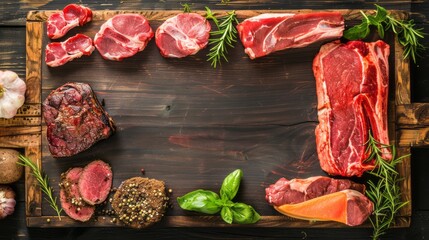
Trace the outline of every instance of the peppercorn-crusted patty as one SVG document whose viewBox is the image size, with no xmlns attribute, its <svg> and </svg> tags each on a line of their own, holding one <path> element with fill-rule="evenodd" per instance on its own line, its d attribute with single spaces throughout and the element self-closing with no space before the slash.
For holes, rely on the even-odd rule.
<svg viewBox="0 0 429 240">
<path fill-rule="evenodd" d="M 113 196 L 112 206 L 119 219 L 120 220 L 131 227 L 136 228 L 144 228 L 152 225 L 162 219 L 166 210 L 169 199 L 166 194 L 164 182 L 159 180 L 139 177 L 135 177 L 124 181 Z"/>
</svg>

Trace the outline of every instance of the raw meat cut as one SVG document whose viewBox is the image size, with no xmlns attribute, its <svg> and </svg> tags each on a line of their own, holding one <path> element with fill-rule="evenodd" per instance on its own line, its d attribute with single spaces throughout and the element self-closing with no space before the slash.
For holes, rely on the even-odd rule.
<svg viewBox="0 0 429 240">
<path fill-rule="evenodd" d="M 365 185 L 356 183 L 350 180 L 344 179 L 336 179 L 320 176 L 316 176 L 305 179 L 296 179 L 288 180 L 284 178 L 280 178 L 276 183 L 271 185 L 265 189 L 266 193 L 266 199 L 271 205 L 275 205 L 277 206 L 285 204 L 293 204 L 303 202 L 318 197 L 347 189 L 355 190 L 364 193 L 365 191 Z"/>
<path fill-rule="evenodd" d="M 318 102 L 318 117 L 319 123 L 315 131 L 318 156 L 322 169 L 331 175 L 352 176 L 360 176 L 366 171 L 374 168 L 374 160 L 365 161 L 368 157 L 365 144 L 368 140 L 369 130 L 377 141 L 383 144 L 389 144 L 387 117 L 387 111 L 389 72 L 388 60 L 389 52 L 389 45 L 381 41 L 369 43 L 358 41 L 352 41 L 344 44 L 337 41 L 323 45 L 313 62 L 313 69 L 316 80 L 316 86 Z M 388 159 L 391 157 L 388 150 L 384 147 L 384 157 Z"/>
<path fill-rule="evenodd" d="M 92 216 L 94 214 L 95 208 L 94 206 L 77 206 L 71 203 L 69 199 L 67 197 L 64 189 L 60 189 L 60 198 L 61 206 L 65 213 L 72 219 L 84 222 L 89 220 Z"/>
<path fill-rule="evenodd" d="M 47 33 L 48 37 L 52 39 L 56 39 L 62 37 L 70 30 L 78 26 L 82 26 L 88 22 L 92 21 L 92 11 L 88 8 L 80 5 L 72 4 L 68 4 L 61 12 L 55 13 L 50 16 L 47 21 Z"/>
<path fill-rule="evenodd" d="M 96 208 L 87 204 L 83 201 L 78 190 L 78 183 L 83 169 L 77 167 L 69 169 L 66 173 L 61 174 L 60 193 L 60 199 L 61 205 L 65 212 L 69 216 L 73 219 L 78 220 L 84 222 L 89 220 L 92 216 Z"/>
<path fill-rule="evenodd" d="M 95 45 L 102 57 L 106 59 L 119 61 L 134 55 L 138 52 L 143 51 L 147 44 L 154 37 L 154 33 L 146 18 L 138 14 L 119 14 L 106 21 L 101 27 L 99 31 L 95 36 L 94 41 Z"/>
<path fill-rule="evenodd" d="M 209 22 L 203 17 L 195 13 L 182 13 L 166 20 L 157 30 L 155 36 L 156 43 L 160 51 L 161 55 L 165 57 L 180 58 L 195 54 L 200 50 L 207 46 L 210 34 L 211 27 Z"/>
<path fill-rule="evenodd" d="M 356 226 L 362 224 L 369 216 L 373 210 L 373 203 L 368 198 L 358 191 L 346 189 L 348 190 L 340 191 L 295 204 L 286 204 L 279 206 L 274 206 L 275 209 L 281 213 L 291 217 L 305 220 L 318 221 L 335 221 L 343 223 L 350 226 Z"/>
<path fill-rule="evenodd" d="M 110 166 L 106 163 L 100 160 L 96 160 L 87 165 L 84 169 L 79 179 L 78 187 L 80 195 L 85 202 L 91 205 L 99 204 L 105 201 L 107 197 L 110 192 L 113 177 L 112 172 Z"/>
<path fill-rule="evenodd" d="M 100 140 L 105 139 L 115 132 L 114 122 L 100 104 L 90 86 L 84 83 L 67 83 L 62 86 L 52 91 L 42 104 L 43 115 L 47 128 L 47 138 L 49 145 L 49 149 L 53 157 L 66 157 L 75 155 L 87 149 Z"/>
<path fill-rule="evenodd" d="M 272 13 L 262 14 L 245 20 L 236 26 L 242 43 L 245 49 L 245 53 L 252 59 L 268 55 L 273 52 L 291 48 L 297 48 L 304 47 L 315 42 L 330 39 L 334 39 L 342 37 L 344 26 L 344 20 L 342 15 L 337 12 L 316 12 L 312 13 L 302 13 L 298 14 L 286 13 L 282 14 L 278 13 Z"/>
<path fill-rule="evenodd" d="M 89 56 L 95 48 L 91 38 L 82 34 L 78 34 L 69 38 L 63 42 L 54 42 L 50 43 L 46 46 L 45 53 L 45 61 L 47 65 L 51 67 L 55 67 L 63 65 L 68 62 L 85 55 Z"/>
</svg>

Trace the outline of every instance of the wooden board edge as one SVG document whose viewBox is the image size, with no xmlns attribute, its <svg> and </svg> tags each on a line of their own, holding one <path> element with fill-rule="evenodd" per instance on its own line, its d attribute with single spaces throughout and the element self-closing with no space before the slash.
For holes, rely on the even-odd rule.
<svg viewBox="0 0 429 240">
<path fill-rule="evenodd" d="M 42 216 L 42 192 L 36 179 L 29 168 L 26 166 L 25 173 L 25 183 L 26 215 L 27 217 L 31 216 L 35 216 L 39 217 Z M 25 149 L 25 156 L 31 160 L 35 164 L 41 168 L 41 133 L 31 136 L 32 140 L 30 141 Z"/>
<path fill-rule="evenodd" d="M 361 19 L 362 17 L 361 10 L 365 13 L 374 13 L 374 10 L 365 10 L 355 9 L 351 10 L 339 9 L 324 9 L 318 10 L 304 9 L 298 10 L 234 10 L 239 19 L 243 19 L 266 13 L 307 13 L 312 12 L 333 11 L 342 13 L 345 16 L 346 20 L 350 20 Z M 135 13 L 143 15 L 149 20 L 165 20 L 178 14 L 184 12 L 180 10 L 93 10 L 93 20 L 106 20 L 118 14 L 131 13 Z M 48 10 L 46 11 L 30 11 L 27 15 L 27 21 L 45 22 L 49 17 L 49 16 L 60 11 L 61 10 Z M 390 10 L 389 12 L 398 19 L 404 19 L 408 18 L 408 14 L 406 11 L 398 10 Z M 216 16 L 225 16 L 231 9 L 229 10 L 217 10 L 213 11 Z M 205 15 L 207 13 L 201 10 L 192 11 L 201 15 Z"/>
<path fill-rule="evenodd" d="M 41 70 L 42 46 L 43 22 L 27 22 L 26 25 L 26 79 L 25 79 L 27 87 L 26 96 L 26 103 L 35 104 L 40 104 L 41 100 Z"/>
<path fill-rule="evenodd" d="M 429 126 L 429 103 L 411 103 L 409 104 L 402 104 L 397 106 L 397 124 L 401 127 L 411 127 L 412 124 L 416 127 L 421 126 Z"/>
<path fill-rule="evenodd" d="M 292 219 L 286 216 L 262 216 L 260 221 L 254 224 L 227 224 L 218 216 L 166 216 L 160 222 L 152 227 L 157 228 L 180 227 L 182 228 L 197 227 L 207 227 L 211 228 L 218 227 L 234 228 L 239 227 L 266 228 L 373 228 L 368 220 L 362 225 L 354 227 L 350 227 L 344 224 L 340 223 L 325 221 L 327 222 L 320 221 L 314 222 Z M 100 216 L 92 219 L 87 222 L 78 222 L 66 216 L 61 216 L 61 220 L 56 216 L 44 216 L 40 217 L 27 217 L 27 227 L 54 228 L 79 227 L 83 228 L 92 227 L 105 227 L 126 228 L 128 227 L 112 217 Z M 410 227 L 411 217 L 396 217 L 394 228 L 403 228 Z"/>
<path fill-rule="evenodd" d="M 395 77 L 394 75 L 395 81 L 395 99 L 396 105 L 411 104 L 410 76 L 410 63 L 409 58 L 404 59 L 404 50 L 402 46 L 399 42 L 397 37 L 395 34 L 395 43 L 394 50 L 395 58 L 394 56 L 395 62 Z"/>
<path fill-rule="evenodd" d="M 407 202 L 409 203 L 399 210 L 398 216 L 412 216 L 412 200 L 411 167 L 411 147 L 397 147 L 396 152 L 397 156 L 408 156 L 403 158 L 401 163 L 397 165 L 397 170 L 399 174 L 403 179 L 399 184 L 401 191 L 401 196 L 402 202 Z"/>
<path fill-rule="evenodd" d="M 397 146 L 402 147 L 420 147 L 429 146 L 429 126 L 425 127 L 405 128 L 403 128 L 398 130 L 397 135 L 397 139 L 398 141 Z"/>
</svg>

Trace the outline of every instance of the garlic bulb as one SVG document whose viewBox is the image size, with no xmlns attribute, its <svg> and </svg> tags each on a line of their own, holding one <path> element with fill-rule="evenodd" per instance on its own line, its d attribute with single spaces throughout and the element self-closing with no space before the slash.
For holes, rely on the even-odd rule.
<svg viewBox="0 0 429 240">
<path fill-rule="evenodd" d="M 10 71 L 0 71 L 0 118 L 11 118 L 15 116 L 19 108 L 24 104 L 25 98 L 26 85 L 24 81 L 18 77 L 17 73 Z"/>
<path fill-rule="evenodd" d="M 5 185 L 0 185 L 0 219 L 2 219 L 9 215 L 13 214 L 15 207 L 16 203 L 15 198 L 15 194 L 13 190 L 9 187 Z"/>
</svg>

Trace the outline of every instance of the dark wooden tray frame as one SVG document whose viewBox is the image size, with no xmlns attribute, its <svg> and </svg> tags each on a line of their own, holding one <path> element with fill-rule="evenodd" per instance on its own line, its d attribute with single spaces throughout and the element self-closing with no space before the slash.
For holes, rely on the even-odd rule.
<svg viewBox="0 0 429 240">
<path fill-rule="evenodd" d="M 14 119 L 0 119 L 0 147 L 18 149 L 38 165 L 42 166 L 41 138 L 42 134 L 41 105 L 41 77 L 43 24 L 54 11 L 30 11 L 27 17 L 26 30 L 26 79 L 27 85 L 26 102 Z M 395 86 L 394 101 L 389 102 L 389 124 L 392 143 L 396 145 L 398 154 L 402 155 L 409 154 L 413 146 L 421 146 L 429 144 L 429 112 L 429 103 L 412 103 L 410 89 L 410 67 L 409 60 L 403 60 L 403 50 L 395 39 L 394 66 L 394 82 Z M 36 180 L 27 168 L 25 174 L 26 221 L 28 227 L 102 227 L 123 226 L 120 222 L 112 222 L 112 217 L 101 216 L 92 221 L 85 223 L 79 223 L 66 216 L 62 216 L 60 221 L 57 216 L 47 216 L 43 214 L 41 205 L 43 197 Z M 219 216 L 167 216 L 158 227 L 235 227 L 247 225 L 232 225 L 223 223 Z M 396 220 L 396 227 L 409 227 L 411 220 L 411 160 L 409 156 L 397 169 L 404 180 L 401 184 L 402 198 L 410 203 L 402 209 Z M 278 227 L 331 228 L 346 227 L 342 224 L 331 222 L 317 222 L 299 221 L 283 216 L 262 216 L 262 219 L 253 227 Z M 130 12 L 142 14 L 150 20 L 163 20 L 179 13 L 181 11 L 156 11 L 146 10 L 144 11 L 94 11 L 94 20 L 100 20 L 107 19 L 116 14 Z M 287 12 L 282 10 L 278 11 L 258 10 L 240 10 L 236 12 L 239 18 L 242 19 L 268 12 Z M 342 13 L 347 20 L 361 19 L 360 10 L 335 10 Z M 407 14 L 399 11 L 391 11 L 399 18 L 407 18 Z M 312 10 L 295 10 L 290 12 L 309 12 Z M 359 227 L 370 227 L 369 222 Z M 226 11 L 217 11 L 221 16 Z"/>
</svg>

